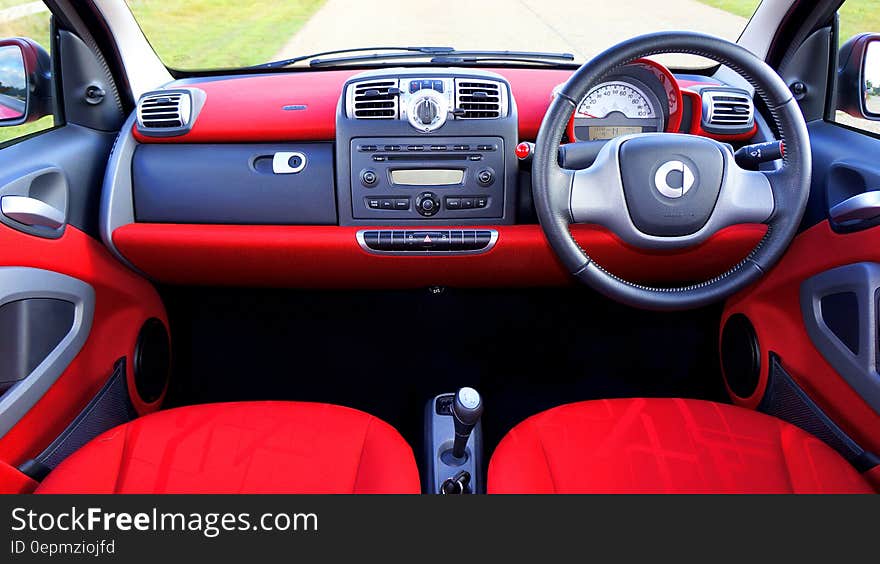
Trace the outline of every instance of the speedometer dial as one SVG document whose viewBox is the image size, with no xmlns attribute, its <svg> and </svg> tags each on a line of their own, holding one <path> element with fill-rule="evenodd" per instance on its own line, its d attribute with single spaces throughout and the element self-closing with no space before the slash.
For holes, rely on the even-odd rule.
<svg viewBox="0 0 880 564">
<path fill-rule="evenodd" d="M 616 112 L 628 118 L 637 119 L 656 118 L 657 111 L 649 100 L 647 95 L 634 85 L 617 81 L 602 83 L 589 92 L 578 108 L 577 115 L 581 117 L 597 119 L 607 117 Z"/>
<path fill-rule="evenodd" d="M 668 113 L 661 102 L 657 92 L 664 94 L 662 86 L 650 71 L 636 65 L 629 65 L 614 76 L 608 77 L 606 81 L 591 89 L 578 105 L 573 117 L 571 135 L 572 140 L 605 140 L 624 135 L 663 131 Z"/>
</svg>

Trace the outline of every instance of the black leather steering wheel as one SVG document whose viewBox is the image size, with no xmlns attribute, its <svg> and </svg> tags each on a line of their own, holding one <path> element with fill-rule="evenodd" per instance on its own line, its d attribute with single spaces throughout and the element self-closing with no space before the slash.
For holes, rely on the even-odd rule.
<svg viewBox="0 0 880 564">
<path fill-rule="evenodd" d="M 757 280 L 782 256 L 797 231 L 808 200 L 811 175 L 811 153 L 804 117 L 786 85 L 773 69 L 744 48 L 715 36 L 686 32 L 664 32 L 639 36 L 610 48 L 579 68 L 556 94 L 544 118 L 537 137 L 532 166 L 533 190 L 538 217 L 548 241 L 563 263 L 577 279 L 610 298 L 635 307 L 657 310 L 673 310 L 699 307 L 726 298 Z M 747 79 L 769 111 L 786 149 L 780 168 L 765 173 L 738 167 L 728 146 L 710 139 L 683 134 L 653 133 L 629 135 L 609 140 L 589 168 L 577 171 L 561 169 L 556 155 L 570 116 L 584 96 L 606 76 L 635 59 L 663 53 L 684 53 L 706 57 L 729 67 Z M 629 245 L 654 250 L 682 248 L 700 243 L 722 228 L 741 223 L 767 223 L 767 234 L 746 258 L 724 274 L 698 284 L 679 287 L 650 287 L 621 279 L 598 265 L 573 237 L 568 226 L 573 223 L 590 223 L 606 226 Z M 666 173 L 678 172 L 680 193 L 670 194 Z"/>
</svg>

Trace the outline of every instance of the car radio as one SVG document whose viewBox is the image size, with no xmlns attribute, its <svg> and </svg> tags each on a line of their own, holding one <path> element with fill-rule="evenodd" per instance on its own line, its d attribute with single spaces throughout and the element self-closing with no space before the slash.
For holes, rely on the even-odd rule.
<svg viewBox="0 0 880 564">
<path fill-rule="evenodd" d="M 458 137 L 454 138 L 430 137 L 390 137 L 386 138 L 354 138 L 351 142 L 351 177 L 353 217 L 363 219 L 438 219 L 501 218 L 504 212 L 505 156 L 504 140 L 500 137 Z"/>
</svg>

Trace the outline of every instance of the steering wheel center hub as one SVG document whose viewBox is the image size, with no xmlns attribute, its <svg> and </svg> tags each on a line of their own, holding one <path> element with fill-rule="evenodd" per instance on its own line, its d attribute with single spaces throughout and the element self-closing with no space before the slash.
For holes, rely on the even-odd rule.
<svg viewBox="0 0 880 564">
<path fill-rule="evenodd" d="M 635 227 L 645 234 L 664 237 L 689 235 L 698 231 L 706 224 L 715 207 L 723 180 L 724 158 L 717 144 L 709 140 L 686 136 L 649 135 L 630 139 L 622 143 L 620 149 L 620 164 L 624 193 L 629 213 Z"/>
</svg>

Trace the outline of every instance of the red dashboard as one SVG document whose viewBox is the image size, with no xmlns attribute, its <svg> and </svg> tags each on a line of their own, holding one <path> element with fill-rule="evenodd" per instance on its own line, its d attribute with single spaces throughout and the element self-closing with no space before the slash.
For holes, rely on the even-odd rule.
<svg viewBox="0 0 880 564">
<path fill-rule="evenodd" d="M 214 225 L 140 220 L 119 225 L 109 233 L 115 248 L 132 264 L 159 282 L 186 284 L 310 287 L 414 287 L 430 285 L 471 286 L 527 286 L 569 284 L 570 278 L 555 258 L 538 225 L 485 225 L 499 232 L 497 243 L 488 253 L 464 256 L 383 256 L 367 253 L 355 239 L 357 228 L 329 225 Z M 176 86 L 193 87 L 205 92 L 204 104 L 190 131 L 177 137 L 147 137 L 133 127 L 134 140 L 144 144 L 230 144 L 334 141 L 336 137 L 336 122 L 341 90 L 357 71 L 337 70 L 243 76 L 187 81 Z M 696 247 L 672 252 L 646 251 L 630 247 L 602 227 L 573 225 L 573 235 L 599 262 L 629 279 L 647 282 L 700 280 L 719 274 L 746 256 L 765 234 L 764 225 L 737 225 L 722 231 Z M 519 140 L 534 140 L 555 88 L 571 76 L 571 70 L 491 68 L 509 82 L 517 110 Z M 670 95 L 667 131 L 678 131 L 683 118 L 683 97 L 697 82 L 675 80 L 672 73 L 657 71 L 668 78 L 665 85 Z M 691 133 L 709 135 L 700 129 L 699 103 L 695 103 L 690 117 Z M 655 63 L 641 63 L 661 70 Z"/>
<path fill-rule="evenodd" d="M 192 85 L 206 92 L 206 101 L 191 131 L 183 136 L 165 138 L 147 137 L 134 130 L 135 138 L 142 143 L 203 143 L 334 140 L 336 111 L 343 84 L 358 71 L 336 70 L 233 77 L 196 83 Z M 491 70 L 508 79 L 517 105 L 520 140 L 531 141 L 535 139 L 555 88 L 571 76 L 572 70 L 495 68 Z M 687 88 L 703 84 L 692 80 L 677 80 L 668 83 L 674 99 L 670 103 L 671 113 L 667 131 L 677 132 L 682 119 L 683 96 L 700 96 Z M 703 131 L 700 125 L 700 103 L 694 103 L 690 131 L 695 134 L 712 137 L 728 138 Z M 673 77 L 666 68 L 647 60 L 641 64 L 649 64 Z M 296 110 L 285 110 L 292 106 L 303 108 Z M 743 138 L 751 138 L 754 131 Z"/>
</svg>

